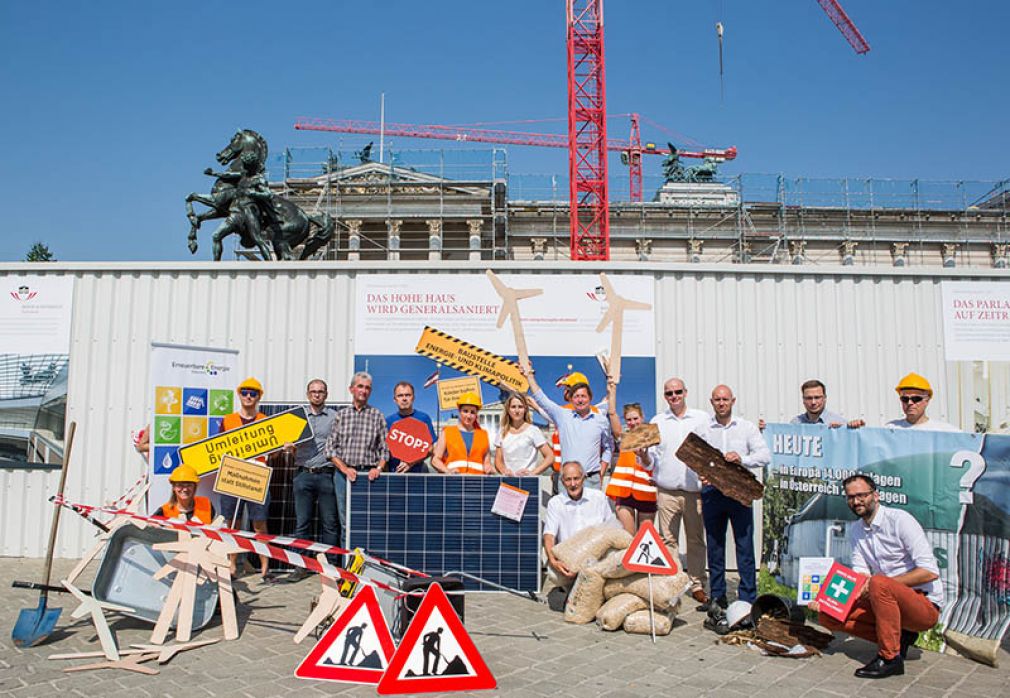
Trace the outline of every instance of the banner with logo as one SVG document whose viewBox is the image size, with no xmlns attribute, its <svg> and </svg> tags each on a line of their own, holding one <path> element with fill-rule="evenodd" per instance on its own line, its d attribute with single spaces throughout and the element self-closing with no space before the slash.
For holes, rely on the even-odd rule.
<svg viewBox="0 0 1010 698">
<path fill-rule="evenodd" d="M 842 480 L 859 471 L 875 479 L 882 504 L 910 512 L 923 527 L 937 560 L 946 602 L 940 620 L 942 629 L 988 642 L 994 649 L 1010 624 L 1010 436 L 912 430 L 863 428 L 857 430 L 809 425 L 769 424 L 763 433 L 773 455 L 766 472 L 763 505 L 763 565 L 782 584 L 795 589 L 803 580 L 798 579 L 800 557 L 830 557 L 846 565 L 852 561 L 847 534 L 849 523 L 856 519 L 849 509 L 842 488 Z M 937 650 L 943 641 L 934 637 Z"/>
<path fill-rule="evenodd" d="M 150 463 L 151 487 L 149 499 L 151 511 L 168 500 L 171 490 L 167 477 L 180 463 L 178 451 L 181 446 L 199 441 L 219 432 L 223 416 L 236 411 L 234 387 L 238 384 L 238 350 L 193 347 L 152 342 L 149 383 L 151 392 Z M 210 496 L 213 478 L 205 478 L 198 491 L 201 496 Z"/>
<path fill-rule="evenodd" d="M 435 417 L 439 410 L 437 390 L 423 388 L 428 379 L 454 379 L 464 374 L 443 365 L 436 377 L 437 362 L 413 351 L 426 325 L 488 351 L 516 360 L 514 337 L 508 322 L 500 329 L 496 325 L 502 301 L 485 274 L 436 275 L 424 274 L 359 275 L 358 279 L 355 314 L 355 370 L 366 370 L 375 377 L 371 402 L 387 415 L 396 409 L 392 396 L 394 383 L 405 379 L 415 385 L 415 407 Z M 574 371 L 587 375 L 596 401 L 605 399 L 606 380 L 597 355 L 610 349 L 610 326 L 600 333 L 594 331 L 608 307 L 598 274 L 555 275 L 501 274 L 500 278 L 507 286 L 518 289 L 543 289 L 543 294 L 518 301 L 526 339 L 538 381 L 553 401 L 562 402 L 561 390 L 554 387 L 556 380 Z M 648 416 L 655 413 L 656 399 L 654 310 L 628 311 L 624 314 L 622 378 L 618 391 L 619 402 L 640 402 Z M 622 297 L 654 305 L 654 281 L 651 277 L 614 275 L 609 279 Z M 499 388 L 486 384 L 483 393 L 487 416 L 498 419 Z"/>
<path fill-rule="evenodd" d="M 15 275 L 4 277 L 5 285 L 0 301 L 0 468 L 38 468 L 59 469 L 63 462 L 74 279 L 70 276 L 48 276 Z"/>
</svg>

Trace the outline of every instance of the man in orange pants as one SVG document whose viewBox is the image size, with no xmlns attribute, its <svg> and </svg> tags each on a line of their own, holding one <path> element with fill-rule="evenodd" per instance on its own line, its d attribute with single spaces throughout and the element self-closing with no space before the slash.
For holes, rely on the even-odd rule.
<svg viewBox="0 0 1010 698">
<path fill-rule="evenodd" d="M 852 566 L 857 572 L 872 575 L 845 621 L 840 622 L 820 611 L 819 622 L 828 629 L 843 631 L 877 644 L 878 652 L 875 658 L 855 672 L 856 677 L 877 679 L 904 673 L 903 659 L 920 631 L 931 629 L 938 620 L 943 599 L 943 591 L 936 558 L 920 524 L 907 512 L 880 505 L 875 483 L 868 475 L 858 474 L 845 479 L 843 485 L 849 508 L 860 518 L 850 525 L 849 538 L 852 545 Z M 817 602 L 809 604 L 812 610 L 819 611 Z"/>
</svg>

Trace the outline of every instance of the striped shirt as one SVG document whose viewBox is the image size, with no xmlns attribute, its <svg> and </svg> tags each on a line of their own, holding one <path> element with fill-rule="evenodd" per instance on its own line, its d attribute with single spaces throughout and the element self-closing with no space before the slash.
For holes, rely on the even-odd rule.
<svg viewBox="0 0 1010 698">
<path fill-rule="evenodd" d="M 387 431 L 385 416 L 376 408 L 367 404 L 359 410 L 352 405 L 338 411 L 325 446 L 326 457 L 331 459 L 337 457 L 348 466 L 357 469 L 376 466 L 387 461 L 389 456 L 386 440 Z"/>
</svg>

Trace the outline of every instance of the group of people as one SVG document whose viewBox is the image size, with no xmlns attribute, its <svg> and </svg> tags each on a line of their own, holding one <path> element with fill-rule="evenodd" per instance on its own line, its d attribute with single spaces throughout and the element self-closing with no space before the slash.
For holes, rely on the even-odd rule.
<svg viewBox="0 0 1010 698">
<path fill-rule="evenodd" d="M 372 377 L 366 372 L 355 373 L 349 385 L 350 404 L 338 410 L 328 405 L 328 385 L 321 379 L 310 380 L 306 388 L 307 415 L 315 437 L 303 443 L 284 445 L 281 452 L 294 461 L 295 538 L 309 538 L 318 517 L 321 543 L 337 546 L 346 523 L 346 487 L 360 476 L 372 481 L 385 473 L 437 472 L 452 475 L 542 475 L 553 469 L 556 494 L 549 500 L 542 539 L 548 565 L 563 578 L 573 574 L 553 553 L 554 546 L 589 525 L 621 525 L 633 534 L 644 520 L 654 520 L 665 544 L 677 555 L 681 527 L 686 539 L 686 571 L 691 581 L 690 593 L 703 610 L 728 607 L 725 569 L 727 532 L 732 526 L 739 576 L 738 599 L 752 603 L 757 596 L 753 511 L 705 481 L 676 456 L 688 433 L 695 433 L 721 452 L 728 462 L 739 463 L 760 477 L 771 456 L 762 434 L 763 422 L 754 423 L 734 414 L 736 399 L 729 385 L 717 385 L 708 397 L 712 413 L 688 407 L 688 390 L 682 378 L 672 377 L 662 385 L 666 409 L 648 420 L 658 428 L 659 443 L 639 450 L 620 451 L 621 437 L 645 422 L 646 416 L 639 403 L 624 404 L 618 419 L 615 383 L 608 382 L 606 399 L 594 405 L 592 388 L 583 374 L 573 373 L 560 383 L 564 403 L 554 402 L 536 381 L 534 368 L 528 363 L 521 368 L 531 387 L 530 395 L 511 394 L 503 401 L 500 428 L 491 436 L 479 425 L 480 395 L 469 391 L 457 399 L 458 423 L 442 428 L 437 437 L 430 416 L 414 407 L 414 386 L 403 380 L 392 391 L 396 410 L 387 416 L 370 404 Z M 888 547 L 908 554 L 882 555 L 876 545 L 856 544 L 855 569 L 875 576 L 853 615 L 845 625 L 823 620 L 825 625 L 879 641 L 880 655 L 859 675 L 898 674 L 909 631 L 920 629 L 932 616 L 920 596 L 939 609 L 936 561 L 924 546 L 921 526 L 902 512 L 882 506 L 871 478 L 859 476 L 844 483 L 849 506 L 864 523 L 849 531 L 854 543 L 886 538 Z M 887 427 L 952 431 L 955 427 L 925 415 L 934 392 L 925 378 L 910 372 L 896 387 L 904 417 L 887 423 Z M 208 521 L 215 515 L 212 505 L 194 496 L 198 475 L 183 464 L 171 474 L 172 498 L 158 513 Z M 795 424 L 816 424 L 828 428 L 861 428 L 865 422 L 828 411 L 825 384 L 814 379 L 801 385 L 804 410 L 791 421 Z M 430 450 L 411 463 L 390 456 L 385 436 L 394 423 L 409 416 L 424 423 L 432 435 Z M 222 421 L 222 432 L 265 418 L 258 408 L 264 387 L 253 377 L 238 385 L 239 410 Z M 247 515 L 255 531 L 266 533 L 268 503 L 248 506 Z M 531 407 L 545 415 L 554 425 L 554 449 L 532 420 Z M 237 500 L 223 496 L 220 513 L 230 519 L 235 516 Z M 268 580 L 268 560 L 261 557 L 261 574 Z"/>
</svg>

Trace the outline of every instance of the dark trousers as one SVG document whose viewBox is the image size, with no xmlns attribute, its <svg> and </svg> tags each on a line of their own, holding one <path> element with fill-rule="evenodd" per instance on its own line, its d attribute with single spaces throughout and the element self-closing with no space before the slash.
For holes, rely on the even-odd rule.
<svg viewBox="0 0 1010 698">
<path fill-rule="evenodd" d="M 311 539 L 313 518 L 317 507 L 321 530 L 321 543 L 333 546 L 339 545 L 340 533 L 338 518 L 337 502 L 334 492 L 333 472 L 330 470 L 318 472 L 310 472 L 301 469 L 294 477 L 293 484 L 296 517 L 295 538 Z"/>
<path fill-rule="evenodd" d="M 757 596 L 753 533 L 753 510 L 724 495 L 712 486 L 705 486 L 701 491 L 702 510 L 707 542 L 707 555 L 710 577 L 710 592 L 712 599 L 726 596 L 725 565 L 726 535 L 728 525 L 732 525 L 740 581 L 737 598 L 752 603 Z"/>
</svg>

